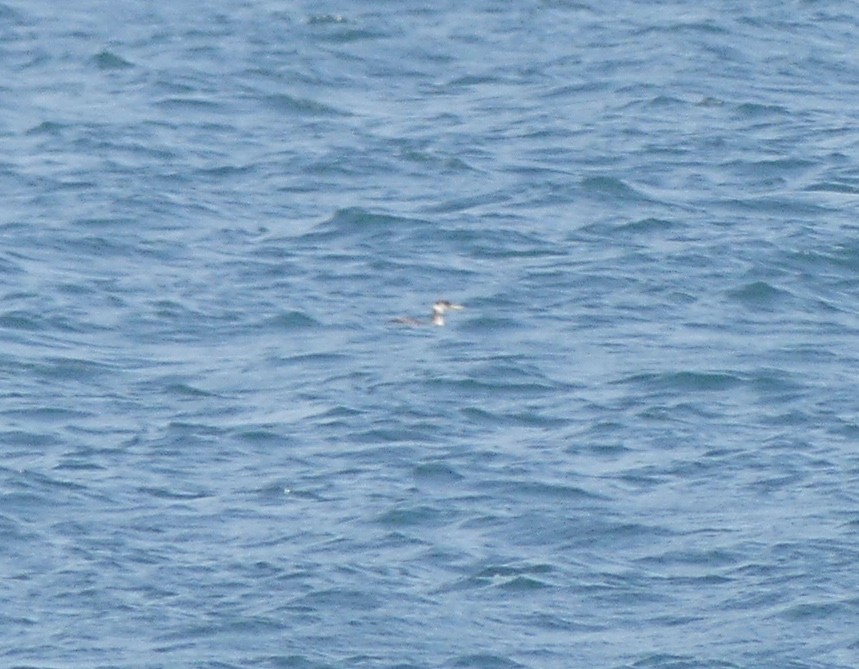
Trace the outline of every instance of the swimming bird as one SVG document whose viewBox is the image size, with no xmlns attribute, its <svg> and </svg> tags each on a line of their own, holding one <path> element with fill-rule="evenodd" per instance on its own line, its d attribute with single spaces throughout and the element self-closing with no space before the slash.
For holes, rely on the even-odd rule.
<svg viewBox="0 0 859 669">
<path fill-rule="evenodd" d="M 465 308 L 463 305 L 453 303 L 447 300 L 439 300 L 434 303 L 432 314 L 431 324 L 437 326 L 444 326 L 446 323 L 444 313 L 449 310 L 461 310 Z M 414 326 L 418 326 L 429 325 L 426 321 L 409 317 L 396 318 L 391 321 L 396 323 Z"/>
</svg>

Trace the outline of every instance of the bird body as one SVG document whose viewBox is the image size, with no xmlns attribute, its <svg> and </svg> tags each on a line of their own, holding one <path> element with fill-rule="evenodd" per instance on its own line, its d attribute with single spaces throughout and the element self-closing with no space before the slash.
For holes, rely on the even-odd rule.
<svg viewBox="0 0 859 669">
<path fill-rule="evenodd" d="M 445 313 L 450 310 L 461 310 L 465 308 L 463 305 L 456 304 L 446 300 L 439 300 L 434 303 L 433 308 L 431 321 L 428 323 L 424 320 L 407 317 L 398 318 L 391 321 L 400 324 L 414 326 L 421 326 L 431 324 L 435 326 L 443 326 L 446 324 Z"/>
</svg>

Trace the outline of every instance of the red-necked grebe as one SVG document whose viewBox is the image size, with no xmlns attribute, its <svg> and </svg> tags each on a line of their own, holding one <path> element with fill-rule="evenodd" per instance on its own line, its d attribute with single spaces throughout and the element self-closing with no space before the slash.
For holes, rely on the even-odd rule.
<svg viewBox="0 0 859 669">
<path fill-rule="evenodd" d="M 453 310 L 461 310 L 465 308 L 463 305 L 456 304 L 446 300 L 440 300 L 435 302 L 433 306 L 432 317 L 430 323 L 423 320 L 407 317 L 393 319 L 393 322 L 406 325 L 415 326 L 419 326 L 431 324 L 437 326 L 444 326 L 446 323 L 444 315 L 446 311 Z"/>
</svg>

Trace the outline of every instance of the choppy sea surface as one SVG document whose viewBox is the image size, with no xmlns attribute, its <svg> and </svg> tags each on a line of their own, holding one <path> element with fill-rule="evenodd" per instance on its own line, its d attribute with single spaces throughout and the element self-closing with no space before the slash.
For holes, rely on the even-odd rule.
<svg viewBox="0 0 859 669">
<path fill-rule="evenodd" d="M 859 657 L 859 22 L 855 3 L 842 1 L 672 2 L 528 0 L 152 2 L 5 0 L 0 9 L 0 666 L 22 668 L 363 668 L 856 669 Z M 439 297 L 464 303 L 444 327 L 401 327 L 389 319 L 426 313 Z"/>
</svg>

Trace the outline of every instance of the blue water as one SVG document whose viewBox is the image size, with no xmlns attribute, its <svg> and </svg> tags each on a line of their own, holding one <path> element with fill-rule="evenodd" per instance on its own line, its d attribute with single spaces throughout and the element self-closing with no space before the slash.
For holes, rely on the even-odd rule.
<svg viewBox="0 0 859 669">
<path fill-rule="evenodd" d="M 0 666 L 24 668 L 370 668 L 853 669 L 859 665 L 859 124 L 859 21 L 852 1 L 662 2 L 532 0 L 416 3 L 246 0 L 226 3 L 4 0 L 0 10 Z M 465 303 L 444 328 L 402 328 L 389 319 L 427 313 L 437 297 Z"/>
</svg>

